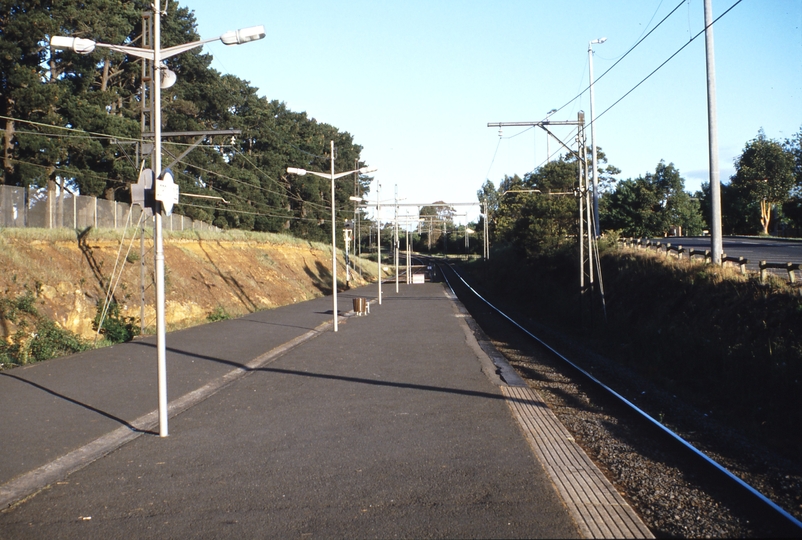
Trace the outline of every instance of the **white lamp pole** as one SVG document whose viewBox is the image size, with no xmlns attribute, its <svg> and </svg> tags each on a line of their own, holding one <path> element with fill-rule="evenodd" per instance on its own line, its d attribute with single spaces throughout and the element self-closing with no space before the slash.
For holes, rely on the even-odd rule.
<svg viewBox="0 0 802 540">
<path fill-rule="evenodd" d="M 163 236 L 161 208 L 154 208 L 154 256 L 156 279 L 157 352 L 158 392 L 160 436 L 165 437 L 169 436 L 168 423 L 168 406 L 166 360 L 166 337 Z M 161 106 L 161 76 L 162 70 L 160 40 L 160 0 L 155 0 L 154 5 L 154 34 L 153 67 L 155 71 L 153 85 L 154 112 L 154 151 L 152 161 L 153 169 L 156 176 L 154 183 L 158 181 L 161 176 L 161 153 L 162 149 L 161 132 L 162 115 Z"/>
<path fill-rule="evenodd" d="M 377 197 L 375 205 L 366 205 L 368 206 L 376 206 L 377 248 L 377 258 L 378 304 L 382 305 L 382 274 L 381 251 L 381 226 L 380 213 L 381 207 L 380 192 L 381 184 L 377 179 L 376 186 L 376 197 Z M 358 200 L 369 201 L 366 197 L 359 198 L 355 197 L 351 200 Z"/>
<path fill-rule="evenodd" d="M 332 140 L 330 144 L 330 174 L 316 172 L 298 168 L 287 167 L 287 173 L 302 176 L 308 174 L 324 178 L 330 179 L 331 185 L 331 209 L 332 263 L 333 313 L 333 331 L 338 332 L 337 278 L 336 241 L 335 189 L 335 180 L 354 173 L 365 174 L 376 171 L 378 169 L 365 167 L 358 169 L 335 174 L 334 141 Z"/>
<path fill-rule="evenodd" d="M 395 285 L 396 293 L 399 293 L 399 249 L 398 226 L 398 196 L 397 183 L 395 186 L 395 202 L 394 225 L 394 253 L 395 275 Z"/>
<path fill-rule="evenodd" d="M 332 273 L 333 295 L 333 318 L 334 332 L 338 332 L 338 313 L 337 290 L 337 263 L 336 240 L 335 211 L 335 196 L 334 173 L 335 162 L 334 145 L 333 139 L 330 143 L 330 155 L 331 197 L 331 226 L 332 248 Z"/>
<path fill-rule="evenodd" d="M 154 15 L 154 49 L 149 49 L 100 43 L 88 39 L 59 36 L 51 37 L 50 43 L 53 48 L 69 49 L 81 54 L 89 54 L 98 46 L 134 56 L 151 60 L 157 73 L 153 86 L 154 112 L 154 147 L 152 163 L 156 178 L 153 186 L 159 200 L 159 182 L 165 182 L 161 166 L 161 96 L 162 72 L 166 73 L 165 82 L 169 81 L 171 72 L 162 64 L 163 60 L 213 41 L 219 40 L 228 45 L 236 45 L 265 38 L 265 30 L 262 25 L 228 32 L 216 38 L 198 41 L 162 49 L 160 45 L 160 21 L 162 12 L 159 0 L 155 0 L 152 4 Z M 159 433 L 161 437 L 168 437 L 168 412 L 166 358 L 166 339 L 164 275 L 164 257 L 161 212 L 163 208 L 160 200 L 158 208 L 154 209 L 154 255 L 156 279 L 157 351 L 158 386 L 159 398 Z M 177 200 L 178 192 L 176 186 L 170 195 Z M 169 203 L 168 214 L 173 204 Z"/>
<path fill-rule="evenodd" d="M 588 52 L 589 62 L 590 117 L 591 135 L 592 157 L 592 173 L 593 197 L 594 235 L 598 236 L 600 232 L 598 201 L 598 178 L 597 155 L 595 140 L 594 94 L 593 65 L 592 44 L 601 44 L 605 42 L 607 38 L 603 37 L 589 42 Z"/>
<path fill-rule="evenodd" d="M 381 236 L 380 213 L 381 206 L 380 203 L 380 184 L 377 179 L 377 188 L 376 192 L 377 196 L 377 211 L 376 215 L 377 225 L 377 248 L 378 274 L 378 304 L 382 305 L 382 275 L 381 252 Z"/>
</svg>

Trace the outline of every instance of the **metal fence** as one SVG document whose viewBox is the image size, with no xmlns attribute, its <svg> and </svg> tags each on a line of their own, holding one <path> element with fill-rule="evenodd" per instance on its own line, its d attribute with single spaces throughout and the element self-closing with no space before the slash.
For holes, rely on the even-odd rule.
<svg viewBox="0 0 802 540">
<path fill-rule="evenodd" d="M 124 228 L 129 211 L 131 211 L 130 224 L 137 224 L 142 210 L 138 205 L 131 209 L 129 204 L 86 196 L 76 196 L 64 190 L 52 191 L 41 189 L 6 186 L 0 186 L 0 227 L 55 228 L 83 229 L 88 227 L 101 228 Z M 181 215 L 174 214 L 163 217 L 163 226 L 165 230 L 177 231 L 186 230 L 221 230 L 215 226 Z M 146 227 L 152 227 L 152 220 L 144 220 Z"/>
<path fill-rule="evenodd" d="M 688 259 L 692 260 L 696 257 L 701 258 L 707 264 L 712 264 L 712 257 L 711 250 L 686 249 L 681 245 L 666 244 L 646 238 L 619 238 L 618 243 L 624 247 L 649 250 L 653 249 L 660 253 L 664 248 L 666 257 L 673 253 L 677 259 L 683 259 L 683 254 L 688 253 Z M 795 272 L 802 272 L 802 263 L 782 262 L 769 262 L 761 259 L 757 265 L 761 282 L 765 282 L 769 274 L 782 275 L 784 270 L 790 284 L 798 283 Z M 747 267 L 749 260 L 743 257 L 732 257 L 722 253 L 722 264 L 731 263 L 738 266 L 742 275 L 749 275 Z"/>
</svg>

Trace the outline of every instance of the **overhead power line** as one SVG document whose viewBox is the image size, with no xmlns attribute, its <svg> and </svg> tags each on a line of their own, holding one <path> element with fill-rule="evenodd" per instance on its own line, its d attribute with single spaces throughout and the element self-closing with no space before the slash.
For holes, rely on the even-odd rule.
<svg viewBox="0 0 802 540">
<path fill-rule="evenodd" d="M 594 122 L 608 112 L 658 71 L 701 35 L 706 31 L 707 25 L 670 56 L 656 68 L 611 105 L 594 118 Z M 605 71 L 595 80 L 594 85 L 608 73 L 630 53 L 639 45 L 683 5 L 686 1 L 683 0 L 650 31 L 638 41 L 622 56 L 609 68 Z M 709 26 L 713 25 L 744 0 L 737 0 L 733 5 L 711 22 Z M 556 110 L 560 111 L 582 96 L 589 88 L 589 86 L 562 106 Z M 542 162 L 540 166 L 547 162 L 548 158 Z M 498 152 L 498 145 L 495 151 Z M 493 161 L 495 160 L 495 152 L 494 154 Z"/>
<path fill-rule="evenodd" d="M 614 68 L 627 56 L 653 33 L 658 28 L 672 15 L 687 1 L 685 0 L 681 0 L 679 4 L 666 15 L 654 28 L 641 38 L 609 68 L 603 72 L 600 76 L 595 79 L 594 84 L 595 84 Z M 580 98 L 583 94 L 589 90 L 590 86 L 588 86 L 576 96 L 557 109 L 558 112 L 566 107 L 576 100 Z"/>
<path fill-rule="evenodd" d="M 594 121 L 598 121 L 598 119 L 610 110 L 629 95 L 637 88 L 652 76 L 701 35 L 707 30 L 707 26 L 699 32 L 650 73 L 600 114 L 596 116 Z M 732 6 L 725 11 L 718 17 L 711 22 L 709 26 L 713 25 L 744 0 L 737 0 Z"/>
</svg>

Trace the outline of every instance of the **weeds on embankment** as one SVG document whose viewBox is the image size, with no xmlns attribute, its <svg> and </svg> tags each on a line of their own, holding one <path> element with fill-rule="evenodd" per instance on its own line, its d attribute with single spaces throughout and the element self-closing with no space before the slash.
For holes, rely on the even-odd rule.
<svg viewBox="0 0 802 540">
<path fill-rule="evenodd" d="M 667 258 L 644 252 L 609 250 L 601 256 L 606 318 L 601 308 L 600 295 L 595 294 L 591 315 L 588 298 L 580 302 L 578 261 L 574 253 L 539 261 L 520 261 L 513 252 L 501 253 L 489 262 L 473 264 L 472 271 L 485 289 L 501 296 L 513 309 L 582 343 L 606 357 L 628 367 L 668 391 L 792 456 L 802 444 L 802 296 L 799 288 L 775 278 L 762 285 L 757 275 L 743 276 L 732 269 Z"/>
<path fill-rule="evenodd" d="M 140 251 L 137 229 L 118 230 L 22 229 L 0 228 L 0 262 L 4 272 L 0 279 L 0 369 L 40 361 L 90 348 L 127 341 L 140 332 L 146 334 L 155 332 L 155 273 L 153 267 L 154 247 L 150 229 L 145 230 L 144 250 Z M 166 325 L 168 331 L 239 316 L 316 297 L 330 289 L 331 246 L 281 234 L 229 230 L 225 231 L 165 231 L 165 287 L 167 296 Z M 351 274 L 351 285 L 358 286 L 376 278 L 377 264 L 351 256 L 359 271 Z M 111 282 L 118 284 L 111 290 L 111 306 L 103 307 Z M 339 282 L 344 287 L 346 272 L 342 271 Z M 340 257 L 340 269 L 345 261 Z"/>
<path fill-rule="evenodd" d="M 24 294 L 12 299 L 0 297 L 0 320 L 4 325 L 13 324 L 15 329 L 6 340 L 0 340 L 0 369 L 44 360 L 89 349 L 92 345 L 74 334 L 61 328 L 48 318 L 40 314 L 35 306 L 36 298 L 34 291 L 26 290 Z"/>
</svg>

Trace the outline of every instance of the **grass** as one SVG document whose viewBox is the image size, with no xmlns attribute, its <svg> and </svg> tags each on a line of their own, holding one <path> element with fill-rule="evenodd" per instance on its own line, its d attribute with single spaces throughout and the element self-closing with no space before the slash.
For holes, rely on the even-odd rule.
<svg viewBox="0 0 802 540">
<path fill-rule="evenodd" d="M 602 261 L 607 317 L 606 324 L 597 298 L 592 320 L 587 310 L 581 312 L 578 289 L 578 265 L 575 257 L 531 263 L 518 260 L 512 252 L 500 254 L 487 263 L 474 263 L 471 270 L 483 287 L 504 298 L 515 310 L 582 343 L 701 408 L 766 441 L 790 455 L 802 444 L 802 337 L 802 298 L 799 288 L 777 278 L 761 285 L 758 275 L 742 276 L 736 269 L 706 265 L 633 250 L 609 251 L 602 255 Z"/>
<path fill-rule="evenodd" d="M 233 230 L 215 231 L 200 231 L 196 230 L 170 231 L 165 230 L 162 235 L 166 241 L 172 240 L 179 241 L 183 240 L 192 241 L 227 241 L 234 242 L 267 243 L 279 245 L 306 246 L 323 250 L 330 249 L 330 245 L 325 243 L 313 242 L 287 234 Z M 26 241 L 63 242 L 77 241 L 77 230 L 63 228 L 51 229 L 29 228 L 0 228 L 0 246 L 7 239 L 17 239 Z M 119 242 L 123 234 L 122 229 L 93 228 L 87 233 L 87 238 L 93 240 L 102 240 Z M 138 229 L 128 228 L 125 233 L 127 239 L 133 234 L 138 234 Z M 146 228 L 146 237 L 152 238 L 153 232 L 152 228 Z"/>
</svg>

